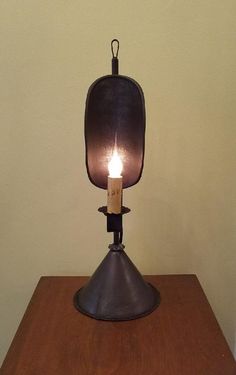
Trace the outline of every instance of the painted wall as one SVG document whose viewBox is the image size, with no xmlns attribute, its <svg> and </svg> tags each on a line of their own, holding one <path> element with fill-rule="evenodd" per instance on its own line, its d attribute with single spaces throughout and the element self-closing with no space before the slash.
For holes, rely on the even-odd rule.
<svg viewBox="0 0 236 375">
<path fill-rule="evenodd" d="M 1 358 L 5 355 L 40 275 L 90 275 L 104 255 L 111 238 L 105 231 L 105 219 L 95 210 L 106 202 L 105 192 L 91 186 L 85 171 L 83 129 L 84 105 L 88 87 L 97 77 L 110 73 L 110 40 L 115 37 L 120 39 L 120 73 L 134 77 L 142 86 L 146 97 L 147 124 L 145 168 L 141 182 L 124 193 L 124 203 L 133 210 L 125 219 L 125 241 L 127 252 L 143 273 L 196 273 L 203 287 L 232 350 L 236 352 L 236 313 L 235 200 L 236 196 L 235 159 L 235 93 L 236 67 L 235 31 L 236 2 L 232 0 L 200 0 L 98 1 L 28 0 L 16 1 L 0 1 L 0 118 L 1 176 L 0 195 L 1 203 L 0 338 Z"/>
</svg>

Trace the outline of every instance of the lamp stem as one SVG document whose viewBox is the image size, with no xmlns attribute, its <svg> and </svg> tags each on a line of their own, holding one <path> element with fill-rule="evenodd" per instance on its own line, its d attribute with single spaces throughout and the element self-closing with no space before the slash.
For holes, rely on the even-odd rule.
<svg viewBox="0 0 236 375">
<path fill-rule="evenodd" d="M 114 243 L 115 245 L 119 245 L 120 243 L 120 233 L 118 232 L 113 232 L 114 236 Z"/>
<path fill-rule="evenodd" d="M 123 230 L 119 231 L 121 232 L 113 232 L 114 236 L 114 244 L 117 245 L 122 244 L 123 236 Z"/>
</svg>

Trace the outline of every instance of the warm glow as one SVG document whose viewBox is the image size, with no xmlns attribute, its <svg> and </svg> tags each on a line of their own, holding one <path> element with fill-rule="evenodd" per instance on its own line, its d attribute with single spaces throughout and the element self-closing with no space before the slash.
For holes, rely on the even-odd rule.
<svg viewBox="0 0 236 375">
<path fill-rule="evenodd" d="M 118 178 L 116 177 L 121 177 L 122 168 L 123 168 L 122 162 L 120 157 L 118 154 L 117 150 L 115 149 L 113 152 L 112 158 L 111 159 L 109 163 L 108 162 L 109 177 Z"/>
</svg>

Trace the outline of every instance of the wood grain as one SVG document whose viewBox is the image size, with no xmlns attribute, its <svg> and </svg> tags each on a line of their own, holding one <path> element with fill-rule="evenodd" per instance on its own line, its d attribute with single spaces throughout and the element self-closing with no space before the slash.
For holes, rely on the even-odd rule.
<svg viewBox="0 0 236 375">
<path fill-rule="evenodd" d="M 152 375 L 156 374 L 165 375 L 236 375 L 236 364 L 205 296 L 196 277 L 192 275 L 169 275 L 165 276 L 150 276 L 145 278 L 160 290 L 162 299 L 160 307 L 147 317 L 127 322 L 107 322 L 97 321 L 81 314 L 75 310 L 72 301 L 74 293 L 84 284 L 87 278 L 83 277 L 42 277 L 35 291 L 0 371 L 1 375 L 119 375 Z"/>
</svg>

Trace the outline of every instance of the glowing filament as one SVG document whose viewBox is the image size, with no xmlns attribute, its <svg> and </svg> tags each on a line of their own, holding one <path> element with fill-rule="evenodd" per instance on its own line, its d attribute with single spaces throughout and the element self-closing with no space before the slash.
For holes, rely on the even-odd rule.
<svg viewBox="0 0 236 375">
<path fill-rule="evenodd" d="M 122 162 L 120 157 L 118 154 L 116 148 L 113 152 L 112 158 L 111 159 L 108 164 L 109 176 L 114 178 L 121 177 L 122 168 L 123 168 Z"/>
</svg>

